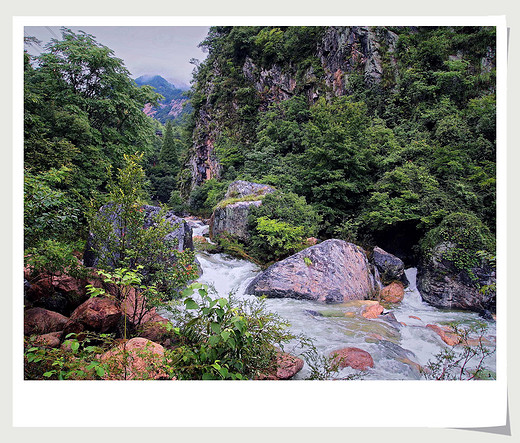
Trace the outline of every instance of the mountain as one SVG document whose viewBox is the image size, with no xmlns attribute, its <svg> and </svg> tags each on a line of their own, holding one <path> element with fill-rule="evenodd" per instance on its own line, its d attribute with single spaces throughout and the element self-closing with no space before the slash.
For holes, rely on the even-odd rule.
<svg viewBox="0 0 520 443">
<path fill-rule="evenodd" d="M 148 85 L 153 87 L 157 93 L 161 94 L 165 98 L 160 102 L 158 107 L 152 107 L 149 103 L 145 107 L 143 112 L 164 124 L 168 120 L 175 120 L 186 114 L 190 113 L 192 109 L 186 96 L 183 90 L 178 88 L 159 75 L 152 76 L 148 75 L 143 75 L 134 80 L 138 86 Z"/>
</svg>

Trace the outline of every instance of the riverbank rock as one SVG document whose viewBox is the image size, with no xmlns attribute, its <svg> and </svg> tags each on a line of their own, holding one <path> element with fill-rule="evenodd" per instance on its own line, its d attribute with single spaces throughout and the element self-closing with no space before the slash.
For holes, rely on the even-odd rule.
<svg viewBox="0 0 520 443">
<path fill-rule="evenodd" d="M 222 235 L 228 235 L 239 240 L 245 241 L 249 239 L 250 235 L 248 231 L 248 218 L 252 207 L 257 207 L 261 205 L 261 200 L 256 200 L 252 201 L 240 201 L 216 208 L 210 220 L 210 237 L 212 240 Z"/>
<path fill-rule="evenodd" d="M 125 380 L 162 379 L 169 378 L 167 374 L 160 368 L 163 362 L 164 352 L 164 348 L 160 345 L 144 338 L 137 337 L 120 344 L 116 347 L 107 352 L 100 357 L 101 362 L 106 364 L 109 368 L 104 378 L 107 380 Z"/>
<path fill-rule="evenodd" d="M 165 235 L 165 240 L 174 240 L 178 251 L 189 249 L 193 250 L 192 229 L 185 220 L 175 215 L 174 211 L 169 211 L 164 214 L 163 218 L 171 227 L 171 231 Z M 106 250 L 108 245 L 96 245 L 96 240 L 91 232 L 88 238 L 85 252 L 83 258 L 84 265 L 88 267 L 96 267 L 99 261 L 100 255 Z M 162 208 L 156 206 L 144 205 L 140 209 L 144 212 L 145 216 L 142 228 L 146 229 L 154 225 Z M 107 221 L 111 222 L 115 225 L 118 218 L 108 213 L 106 209 L 108 205 L 104 205 L 99 212 L 99 217 L 104 218 L 112 217 L 112 219 Z M 176 258 L 171 257 L 172 263 Z"/>
<path fill-rule="evenodd" d="M 87 330 L 101 333 L 105 333 L 115 329 L 122 315 L 121 311 L 117 306 L 114 300 L 104 297 L 93 297 L 82 304 L 74 311 L 64 328 L 65 335 L 72 333 L 79 333 Z"/>
<path fill-rule="evenodd" d="M 454 346 L 460 343 L 460 337 L 455 334 L 448 328 L 445 329 L 437 325 L 427 324 L 425 327 L 432 330 L 439 335 L 439 336 L 444 342 L 450 346 Z"/>
<path fill-rule="evenodd" d="M 37 276 L 33 277 L 30 283 L 24 290 L 24 300 L 26 305 L 30 305 L 34 307 L 39 307 L 62 314 L 68 317 L 76 307 L 88 298 L 85 287 L 88 282 L 86 279 L 73 277 L 69 275 L 59 273 L 51 275 L 42 270 Z"/>
<path fill-rule="evenodd" d="M 248 218 L 251 208 L 260 206 L 262 197 L 275 191 L 275 189 L 267 185 L 239 180 L 230 184 L 223 200 L 215 209 L 210 220 L 210 238 L 213 239 L 221 235 L 226 234 L 243 241 L 249 239 L 248 224 Z M 230 199 L 246 199 L 243 201 L 232 201 L 226 202 Z"/>
<path fill-rule="evenodd" d="M 396 280 L 398 280 L 402 282 L 404 286 L 408 286 L 409 283 L 405 274 L 404 262 L 399 258 L 391 254 L 376 246 L 373 251 L 372 260 L 377 269 L 378 270 L 383 284 L 387 285 Z"/>
<path fill-rule="evenodd" d="M 384 309 L 379 303 L 378 303 L 371 305 L 367 306 L 362 314 L 363 317 L 369 319 L 374 319 L 378 317 L 379 315 L 383 313 Z"/>
<path fill-rule="evenodd" d="M 382 301 L 388 303 L 398 303 L 402 301 L 404 297 L 404 285 L 400 282 L 393 282 L 386 286 L 380 291 Z"/>
<path fill-rule="evenodd" d="M 481 265 L 471 269 L 472 276 L 466 271 L 456 269 L 453 263 L 443 257 L 448 256 L 454 245 L 445 242 L 436 246 L 433 250 L 430 257 L 418 267 L 417 280 L 417 287 L 424 301 L 435 307 L 442 308 L 469 310 L 479 312 L 483 310 L 496 311 L 496 291 L 494 287 L 496 283 L 496 271 L 482 260 Z M 481 291 L 481 287 L 487 287 L 489 290 Z"/>
<path fill-rule="evenodd" d="M 62 315 L 62 314 L 39 307 L 36 307 L 25 310 L 24 315 L 24 334 L 27 335 L 39 334 L 40 335 L 63 330 L 66 323 L 68 322 L 69 318 Z"/>
<path fill-rule="evenodd" d="M 271 370 L 264 374 L 260 374 L 257 378 L 259 380 L 287 380 L 291 378 L 299 372 L 303 368 L 304 362 L 303 360 L 297 357 L 287 353 L 281 351 L 277 351 L 275 362 L 276 360 L 275 367 L 276 369 Z"/>
<path fill-rule="evenodd" d="M 331 239 L 305 249 L 281 261 L 274 264 L 255 278 L 246 289 L 246 293 L 260 296 L 264 295 L 271 298 L 291 298 L 313 300 L 324 302 L 343 302 L 353 300 L 361 300 L 371 298 L 379 289 L 380 284 L 373 274 L 365 253 L 360 247 L 342 240 Z M 307 264 L 309 259 L 311 264 Z"/>
<path fill-rule="evenodd" d="M 340 368 L 351 367 L 354 369 L 363 371 L 374 366 L 374 362 L 372 356 L 367 352 L 361 349 L 353 347 L 349 347 L 337 350 L 330 353 L 331 357 L 333 357 L 335 362 Z"/>
</svg>

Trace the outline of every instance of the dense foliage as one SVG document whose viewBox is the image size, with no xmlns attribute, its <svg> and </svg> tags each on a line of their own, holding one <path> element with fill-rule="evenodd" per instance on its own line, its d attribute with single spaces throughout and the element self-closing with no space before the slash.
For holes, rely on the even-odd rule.
<svg viewBox="0 0 520 443">
<path fill-rule="evenodd" d="M 323 38 L 333 32 L 348 32 L 343 29 L 304 27 L 213 27 L 202 45 L 209 50 L 208 58 L 197 69 L 192 97 L 194 111 L 192 124 L 194 144 L 203 144 L 201 137 L 211 133 L 224 180 L 244 179 L 272 185 L 281 190 L 302 196 L 322 217 L 319 232 L 322 237 L 343 236 L 369 245 L 377 242 L 389 247 L 397 232 L 408 231 L 415 242 L 453 213 L 462 211 L 475 216 L 494 234 L 495 230 L 496 171 L 495 29 L 491 27 L 408 27 L 374 28 L 374 35 L 379 36 L 378 54 L 381 60 L 381 81 L 367 80 L 363 58 L 353 59 L 350 71 L 343 76 L 346 93 L 340 96 L 326 80 L 324 58 L 328 53 Z M 198 118 L 211 123 L 204 134 L 197 127 Z M 272 86 L 278 81 L 291 89 Z"/>
</svg>

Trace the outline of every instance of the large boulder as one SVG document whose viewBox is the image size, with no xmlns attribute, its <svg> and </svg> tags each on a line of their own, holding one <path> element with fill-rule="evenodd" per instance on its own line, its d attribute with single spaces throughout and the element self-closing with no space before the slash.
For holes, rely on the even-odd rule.
<svg viewBox="0 0 520 443">
<path fill-rule="evenodd" d="M 24 311 L 24 335 L 40 334 L 39 335 L 63 330 L 65 325 L 69 319 L 61 314 L 38 307 L 28 309 Z"/>
<path fill-rule="evenodd" d="M 162 368 L 164 356 L 164 348 L 160 345 L 144 338 L 138 337 L 124 342 L 99 357 L 101 362 L 105 364 L 108 368 L 104 378 L 108 380 L 139 380 L 172 378 L 167 375 Z"/>
<path fill-rule="evenodd" d="M 251 207 L 257 207 L 261 205 L 260 199 L 255 201 L 240 201 L 222 206 L 215 209 L 210 220 L 210 238 L 214 239 L 219 236 L 226 234 L 243 241 L 248 240 L 250 236 L 248 230 L 248 219 Z"/>
<path fill-rule="evenodd" d="M 406 286 L 409 284 L 405 274 L 404 262 L 399 258 L 391 254 L 376 246 L 373 251 L 372 260 L 378 271 L 381 277 L 383 284 L 387 285 L 394 281 L 401 281 Z"/>
<path fill-rule="evenodd" d="M 226 234 L 231 236 L 239 240 L 245 241 L 249 239 L 248 224 L 248 218 L 251 208 L 260 206 L 262 197 L 269 193 L 273 193 L 275 189 L 267 185 L 239 180 L 230 184 L 226 193 L 225 198 L 215 209 L 210 220 L 210 236 L 212 239 L 221 235 Z M 236 199 L 245 199 L 242 201 L 236 201 Z"/>
<path fill-rule="evenodd" d="M 333 357 L 334 361 L 340 368 L 351 367 L 354 369 L 363 371 L 374 366 L 374 362 L 371 354 L 361 349 L 353 347 L 348 347 L 331 352 L 331 357 Z"/>
<path fill-rule="evenodd" d="M 165 240 L 175 240 L 179 252 L 188 249 L 193 250 L 192 229 L 185 220 L 175 215 L 174 211 L 169 211 L 164 214 L 163 218 L 171 227 L 171 231 L 165 236 Z M 106 245 L 99 245 L 99 250 L 95 250 L 95 238 L 91 233 L 88 239 L 86 248 L 83 259 L 85 266 L 92 267 L 96 267 L 99 261 L 99 254 L 102 254 Z M 146 229 L 154 225 L 161 208 L 155 206 L 145 205 L 140 208 L 145 213 L 143 228 Z M 109 217 L 105 206 L 100 209 L 99 217 Z M 110 215 L 113 219 L 111 222 L 115 224 L 117 221 L 111 213 Z"/>
<path fill-rule="evenodd" d="M 25 301 L 35 307 L 40 307 L 52 311 L 58 312 L 63 315 L 69 316 L 75 308 L 88 298 L 85 286 L 89 283 L 86 279 L 78 278 L 63 274 L 54 275 L 46 274 L 38 276 L 27 288 L 24 293 L 25 297 Z"/>
<path fill-rule="evenodd" d="M 115 300 L 104 297 L 93 297 L 82 304 L 74 311 L 64 328 L 65 335 L 72 333 L 79 333 L 86 330 L 104 333 L 114 330 L 121 318 L 122 313 Z"/>
<path fill-rule="evenodd" d="M 274 264 L 255 278 L 246 289 L 246 293 L 274 298 L 291 298 L 313 300 L 325 302 L 343 302 L 353 300 L 360 300 L 372 298 L 380 288 L 380 283 L 374 275 L 364 250 L 358 246 L 341 240 L 331 239 L 305 249 L 281 261 Z"/>
<path fill-rule="evenodd" d="M 420 264 L 417 275 L 417 287 L 424 301 L 435 307 L 442 308 L 470 310 L 478 312 L 487 311 L 496 312 L 496 292 L 494 288 L 496 283 L 496 270 L 484 260 L 477 266 L 471 269 L 471 275 L 465 270 L 457 269 L 453 262 L 446 258 L 454 245 L 447 242 L 442 242 L 434 248 L 428 259 Z"/>
</svg>

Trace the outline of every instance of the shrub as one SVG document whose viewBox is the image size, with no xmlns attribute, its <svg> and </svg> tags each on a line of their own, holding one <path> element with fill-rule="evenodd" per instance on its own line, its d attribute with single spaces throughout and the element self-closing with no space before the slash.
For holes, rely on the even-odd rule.
<svg viewBox="0 0 520 443">
<path fill-rule="evenodd" d="M 205 217 L 209 217 L 217 204 L 224 196 L 229 183 L 227 182 L 219 182 L 215 179 L 211 179 L 196 187 L 191 191 L 189 199 L 189 208 L 192 213 Z"/>
<path fill-rule="evenodd" d="M 250 226 L 251 239 L 248 246 L 254 256 L 265 262 L 281 259 L 303 248 L 303 244 L 306 238 L 316 235 L 321 218 L 310 205 L 306 203 L 305 198 L 292 193 L 284 193 L 280 191 L 265 195 L 261 206 L 252 208 L 248 221 Z"/>
<path fill-rule="evenodd" d="M 459 344 L 455 347 L 447 347 L 435 355 L 435 359 L 428 361 L 423 375 L 426 379 L 441 380 L 460 380 L 495 379 L 496 375 L 485 367 L 487 357 L 495 353 L 494 347 L 486 346 L 483 336 L 487 329 L 485 324 L 479 323 L 469 327 L 455 323 L 451 325 L 453 333 L 457 338 Z"/>
<path fill-rule="evenodd" d="M 276 314 L 267 311 L 262 300 L 238 301 L 231 294 L 229 299 L 223 298 L 212 299 L 206 287 L 200 284 L 194 284 L 182 293 L 186 296 L 184 303 L 186 310 L 178 312 L 175 324 L 180 343 L 168 356 L 178 378 L 183 379 L 252 379 L 272 368 L 276 352 L 275 346 L 282 348 L 290 342 L 296 342 L 295 348 L 308 346 L 309 341 L 302 336 L 296 336 L 288 331 L 289 324 Z"/>
</svg>

